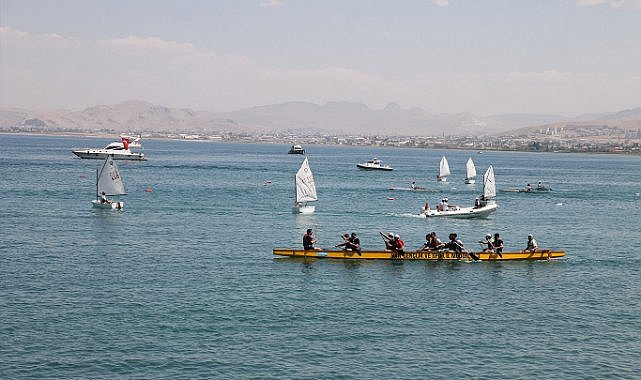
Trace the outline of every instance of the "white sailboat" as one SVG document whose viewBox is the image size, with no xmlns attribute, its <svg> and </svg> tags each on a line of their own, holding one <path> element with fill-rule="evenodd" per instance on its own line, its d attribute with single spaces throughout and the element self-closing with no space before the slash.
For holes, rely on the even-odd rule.
<svg viewBox="0 0 641 380">
<path fill-rule="evenodd" d="M 482 201 L 493 202 L 492 198 L 496 197 L 496 187 L 494 171 L 491 164 L 486 171 L 484 175 L 483 181 L 484 189 L 483 197 Z"/>
<path fill-rule="evenodd" d="M 306 157 L 296 174 L 295 179 L 296 200 L 294 208 L 294 212 L 303 213 L 313 213 L 315 210 L 315 206 L 308 203 L 318 201 L 313 175 L 309 165 L 307 157 Z"/>
<path fill-rule="evenodd" d="M 451 175 L 450 171 L 449 164 L 445 156 L 444 155 L 440 161 L 439 170 L 439 175 L 437 175 L 437 180 L 443 182 L 447 181 L 447 176 Z"/>
<path fill-rule="evenodd" d="M 463 218 L 486 217 L 492 212 L 496 210 L 499 207 L 493 199 L 496 195 L 496 187 L 493 167 L 490 165 L 484 175 L 484 184 L 483 195 L 476 199 L 473 207 L 463 207 L 455 206 L 450 204 L 446 209 L 431 209 L 427 204 L 420 210 L 423 217 L 438 217 L 447 216 L 457 218 Z"/>
<path fill-rule="evenodd" d="M 124 201 L 117 201 L 109 200 L 106 196 L 123 195 L 125 194 L 124 184 L 118 170 L 113 155 L 108 155 L 101 166 L 97 168 L 96 185 L 96 199 L 92 201 L 93 206 L 97 208 L 108 209 L 124 209 Z"/>
<path fill-rule="evenodd" d="M 466 163 L 466 174 L 465 183 L 468 184 L 474 184 L 476 175 L 477 175 L 474 163 L 473 163 L 471 156 Z"/>
</svg>

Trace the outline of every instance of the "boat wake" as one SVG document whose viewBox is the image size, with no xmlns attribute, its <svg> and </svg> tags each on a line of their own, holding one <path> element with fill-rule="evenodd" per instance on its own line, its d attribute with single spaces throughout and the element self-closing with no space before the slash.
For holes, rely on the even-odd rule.
<svg viewBox="0 0 641 380">
<path fill-rule="evenodd" d="M 419 214 L 403 213 L 391 213 L 387 215 L 390 216 L 394 217 L 413 218 L 418 218 L 423 219 L 427 217 L 423 214 Z"/>
</svg>

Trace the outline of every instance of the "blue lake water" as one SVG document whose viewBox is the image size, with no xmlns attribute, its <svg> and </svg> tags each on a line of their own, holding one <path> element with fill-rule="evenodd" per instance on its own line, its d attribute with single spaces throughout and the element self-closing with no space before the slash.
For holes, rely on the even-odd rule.
<svg viewBox="0 0 641 380">
<path fill-rule="evenodd" d="M 320 198 L 314 215 L 292 215 L 294 175 L 304 157 L 286 154 L 290 146 L 153 140 L 143 141 L 147 162 L 117 162 L 127 190 L 124 212 L 92 210 L 97 160 L 80 160 L 71 153 L 72 148 L 105 146 L 110 139 L 0 135 L 0 378 L 382 378 L 639 378 L 641 371 L 641 156 L 559 154 L 325 146 L 306 146 Z M 427 232 L 436 231 L 442 239 L 454 231 L 472 249 L 486 233 L 500 232 L 508 250 L 524 248 L 528 232 L 534 234 L 541 246 L 565 249 L 568 257 L 548 262 L 469 263 L 302 260 L 272 257 L 273 247 L 300 247 L 303 232 L 312 227 L 322 247 L 339 243 L 341 233 L 357 231 L 365 249 L 383 247 L 378 230 L 399 232 L 409 248 L 420 247 Z M 486 219 L 461 220 L 416 218 L 426 200 L 433 204 L 446 195 L 453 204 L 471 204 L 483 186 L 463 184 L 465 162 L 471 155 L 481 176 L 490 163 L 494 166 L 498 190 L 542 181 L 554 189 L 547 194 L 498 193 L 499 210 Z M 355 164 L 376 156 L 396 169 L 392 172 L 357 171 Z M 446 185 L 434 181 L 441 156 L 446 155 L 453 173 Z M 427 192 L 390 191 L 390 187 L 408 185 L 414 178 Z"/>
</svg>

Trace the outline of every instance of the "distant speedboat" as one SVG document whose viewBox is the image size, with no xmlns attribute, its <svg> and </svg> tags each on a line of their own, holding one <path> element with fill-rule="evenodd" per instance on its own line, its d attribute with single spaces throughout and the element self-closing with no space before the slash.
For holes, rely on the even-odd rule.
<svg viewBox="0 0 641 380">
<path fill-rule="evenodd" d="M 288 153 L 289 154 L 305 154 L 305 149 L 300 145 L 292 145 Z"/>
<path fill-rule="evenodd" d="M 373 159 L 368 161 L 364 163 L 360 163 L 356 165 L 359 169 L 370 170 L 375 170 L 392 171 L 393 169 L 392 167 L 388 165 L 382 164 L 382 161 L 376 158 Z"/>
<path fill-rule="evenodd" d="M 141 136 L 134 137 L 125 135 L 121 135 L 121 140 L 112 142 L 103 148 L 87 148 L 71 151 L 77 156 L 83 159 L 105 159 L 108 155 L 112 155 L 115 160 L 136 160 L 140 161 L 145 160 L 144 153 L 140 152 L 133 152 L 130 148 L 143 148 L 140 142 Z"/>
</svg>

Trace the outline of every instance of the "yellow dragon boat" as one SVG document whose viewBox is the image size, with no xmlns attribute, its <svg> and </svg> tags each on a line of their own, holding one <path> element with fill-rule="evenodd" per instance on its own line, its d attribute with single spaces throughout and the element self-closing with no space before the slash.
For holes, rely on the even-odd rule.
<svg viewBox="0 0 641 380">
<path fill-rule="evenodd" d="M 297 249 L 275 248 L 272 253 L 277 256 L 300 257 L 341 259 L 356 260 L 411 260 L 434 261 L 497 261 L 530 260 L 547 260 L 565 257 L 565 251 L 561 250 L 545 249 L 537 249 L 534 251 L 509 251 L 503 252 L 500 254 L 492 252 L 458 252 L 445 250 L 443 251 L 407 251 L 402 254 L 394 253 L 390 251 L 386 251 L 364 250 L 360 252 L 331 249 L 307 250 Z"/>
</svg>

